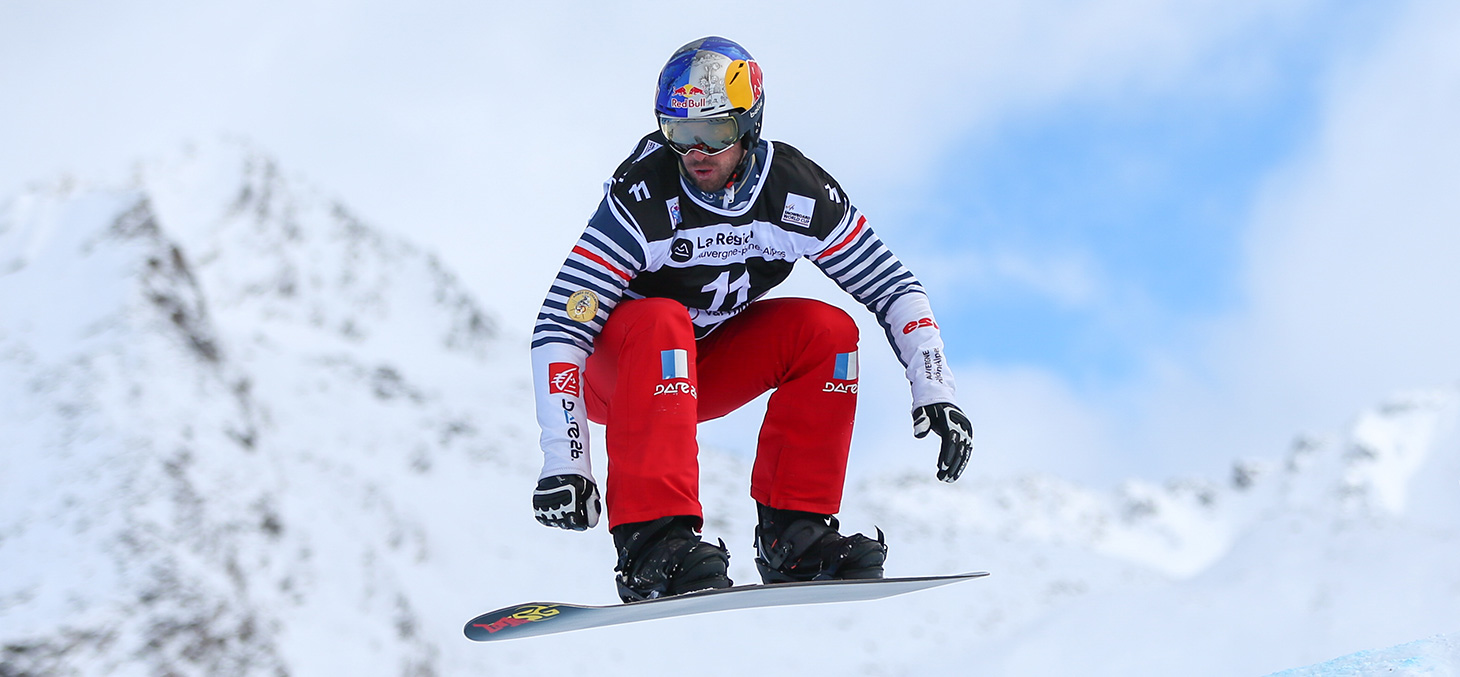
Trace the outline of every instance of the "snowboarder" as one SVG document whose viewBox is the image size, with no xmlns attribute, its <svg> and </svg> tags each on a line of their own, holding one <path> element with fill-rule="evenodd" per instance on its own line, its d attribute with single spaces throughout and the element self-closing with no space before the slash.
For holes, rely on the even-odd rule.
<svg viewBox="0 0 1460 677">
<path fill-rule="evenodd" d="M 876 315 L 910 378 L 915 436 L 940 435 L 937 477 L 950 483 L 961 475 L 972 451 L 973 427 L 958 406 L 936 321 L 922 286 L 883 244 L 832 176 L 788 144 L 760 139 L 764 102 L 761 67 L 740 44 L 709 36 L 677 49 L 659 74 L 656 103 L 658 130 L 642 138 L 605 184 L 605 195 L 547 294 L 535 328 L 531 350 L 544 465 L 533 498 L 535 517 L 545 525 L 580 531 L 597 526 L 602 504 L 591 467 L 586 419 L 605 424 L 609 473 L 606 494 L 610 531 L 618 553 L 616 585 L 624 602 L 729 586 L 727 549 L 701 539 L 702 511 L 698 498 L 697 422 L 721 417 L 773 389 L 759 436 L 750 492 L 757 505 L 756 562 L 764 582 L 881 577 L 887 549 L 881 536 L 841 535 L 835 515 L 840 509 L 858 386 L 858 328 L 844 311 L 814 299 L 761 297 L 788 277 L 794 263 L 805 257 Z"/>
</svg>

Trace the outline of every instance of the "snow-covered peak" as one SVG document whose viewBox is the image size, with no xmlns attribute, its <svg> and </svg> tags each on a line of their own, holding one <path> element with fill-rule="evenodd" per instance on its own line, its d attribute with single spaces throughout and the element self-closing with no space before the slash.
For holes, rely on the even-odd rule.
<svg viewBox="0 0 1460 677">
<path fill-rule="evenodd" d="M 481 355 L 497 332 L 493 324 L 436 258 L 408 242 L 386 236 L 300 178 L 288 178 L 267 154 L 244 141 L 224 140 L 192 146 L 178 155 L 142 166 L 134 183 L 147 193 L 159 220 L 167 225 L 194 262 L 209 298 L 230 316 L 329 332 L 361 344 L 375 343 L 378 355 L 402 354 L 426 345 Z"/>
<path fill-rule="evenodd" d="M 1353 427 L 1344 460 L 1343 484 L 1345 496 L 1370 508 L 1390 515 L 1411 514 L 1418 515 L 1439 509 L 1460 507 L 1453 499 L 1460 495 L 1460 475 L 1455 475 L 1456 459 L 1435 448 L 1438 438 L 1453 431 L 1460 408 L 1460 392 L 1455 389 L 1438 389 L 1398 396 L 1361 415 Z M 1431 478 L 1449 477 L 1447 496 L 1433 496 L 1433 482 L 1416 482 L 1421 472 L 1427 472 Z M 1460 514 L 1460 510 L 1450 510 L 1451 514 Z"/>
</svg>

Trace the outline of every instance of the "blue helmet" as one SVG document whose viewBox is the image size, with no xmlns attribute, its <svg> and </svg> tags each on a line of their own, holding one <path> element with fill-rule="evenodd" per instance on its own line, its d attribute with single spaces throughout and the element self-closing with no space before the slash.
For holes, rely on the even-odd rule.
<svg viewBox="0 0 1460 677">
<path fill-rule="evenodd" d="M 683 45 L 670 58 L 659 74 L 655 107 L 660 128 L 674 150 L 682 154 L 695 150 L 710 154 L 720 153 L 739 141 L 752 148 L 759 138 L 764 104 L 761 69 L 745 49 L 733 41 L 711 36 Z"/>
</svg>

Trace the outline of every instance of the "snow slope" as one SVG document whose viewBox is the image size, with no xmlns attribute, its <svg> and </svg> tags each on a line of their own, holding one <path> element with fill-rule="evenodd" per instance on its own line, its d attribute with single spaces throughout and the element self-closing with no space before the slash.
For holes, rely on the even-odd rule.
<svg viewBox="0 0 1460 677">
<path fill-rule="evenodd" d="M 1454 422 L 1457 395 L 1452 391 L 1401 399 L 1361 416 L 1349 438 L 1311 446 L 1301 443 L 1285 465 L 1266 480 L 1270 487 L 1252 487 L 1259 502 L 1245 510 L 1235 505 L 1227 511 L 1252 515 L 1229 528 L 1239 535 L 1225 554 L 1194 576 L 1137 590 L 1104 590 L 1059 610 L 1026 631 L 1017 644 L 998 646 L 978 658 L 993 671 L 1008 674 L 1057 674 L 1097 663 L 1095 674 L 1259 674 L 1368 646 L 1385 646 L 1460 626 L 1460 530 L 1456 529 L 1457 506 Z M 1427 454 L 1439 452 L 1422 475 L 1414 474 Z M 1430 436 L 1442 425 L 1446 430 L 1442 447 Z M 1050 645 L 1064 647 L 1057 655 L 1039 649 Z M 1412 488 L 1405 496 L 1393 492 L 1394 486 Z"/>
<path fill-rule="evenodd" d="M 925 475 L 873 477 L 850 488 L 842 523 L 856 530 L 886 529 L 892 549 L 891 576 L 990 569 L 992 578 L 878 603 L 735 612 L 486 646 L 465 641 L 460 626 L 478 612 L 523 600 L 611 603 L 613 552 L 605 529 L 579 534 L 541 528 L 526 507 L 539 462 L 526 356 L 527 325 L 491 318 L 430 253 L 382 234 L 245 143 L 221 140 L 142 167 L 124 186 L 45 186 L 0 203 L 0 675 L 131 674 L 501 674 L 561 667 L 598 674 L 827 672 L 833 674 L 1260 674 L 1460 629 L 1460 445 L 1456 432 L 1460 388 L 1444 387 L 1391 398 L 1339 434 L 1302 437 L 1285 456 L 1243 449 L 1230 477 L 1128 485 L 1109 495 L 1046 476 L 944 485 Z M 702 478 L 708 535 L 730 543 L 734 578 L 753 582 L 748 467 L 740 458 L 705 448 Z M 1374 661 L 1456 671 L 1453 634 L 1361 658 Z"/>
</svg>

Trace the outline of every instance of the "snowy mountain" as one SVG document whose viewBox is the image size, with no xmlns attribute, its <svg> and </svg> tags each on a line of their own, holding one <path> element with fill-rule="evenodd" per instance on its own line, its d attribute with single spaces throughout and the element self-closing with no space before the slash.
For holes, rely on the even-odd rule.
<svg viewBox="0 0 1460 677">
<path fill-rule="evenodd" d="M 527 387 L 492 367 L 505 353 L 493 324 L 429 255 L 365 227 L 345 209 L 283 180 L 267 158 L 244 147 L 227 144 L 144 170 L 130 190 L 88 190 L 57 186 L 12 199 L 0 215 L 0 382 L 5 441 L 0 538 L 0 602 L 7 674 L 242 673 L 367 673 L 390 664 L 402 672 L 428 672 L 439 661 L 437 644 L 422 631 L 422 604 L 412 577 L 433 577 L 433 562 L 451 557 L 450 540 L 486 540 L 468 525 L 427 529 L 435 514 L 465 515 L 480 498 L 465 481 L 508 468 L 526 474 L 532 461 L 492 463 L 531 441 L 515 404 Z M 432 491 L 441 476 L 462 478 L 451 493 Z M 348 628 L 350 638 L 320 637 L 324 628 Z M 343 639 L 356 646 L 351 652 L 321 651 Z"/>
<path fill-rule="evenodd" d="M 1132 484 L 1113 496 L 1099 496 L 1050 480 L 1028 480 L 1013 486 L 963 486 L 941 506 L 958 517 L 956 525 L 928 540 L 929 554 L 953 542 L 964 546 L 950 558 L 981 558 L 1000 577 L 987 593 L 1013 596 L 1000 608 L 1020 608 L 1027 615 L 960 656 L 973 674 L 1107 674 L 1260 675 L 1369 647 L 1387 646 L 1460 628 L 1460 481 L 1459 390 L 1448 388 L 1397 397 L 1359 416 L 1346 436 L 1300 438 L 1281 463 L 1239 462 L 1226 483 L 1176 482 L 1161 488 Z M 905 494 L 869 489 L 892 518 L 923 509 Z"/>
<path fill-rule="evenodd" d="M 1394 661 L 1457 671 L 1454 635 L 1411 645 L 1406 642 L 1460 630 L 1460 389 L 1448 387 L 1401 396 L 1359 416 L 1345 434 L 1302 437 L 1284 458 L 1244 449 L 1229 478 L 1128 485 L 1112 495 L 1050 477 L 944 486 L 928 475 L 879 477 L 850 488 L 842 522 L 857 531 L 880 525 L 890 535 L 892 576 L 990 569 L 991 579 L 876 603 L 737 612 L 487 646 L 462 639 L 461 623 L 484 610 L 528 599 L 612 603 L 612 544 L 603 528 L 583 535 L 541 528 L 526 504 L 539 465 L 523 327 L 494 318 L 426 251 L 381 233 L 244 142 L 209 143 L 144 167 L 122 187 L 41 186 L 0 206 L 0 675 L 132 674 L 457 675 L 562 668 L 594 674 L 1001 674 L 1260 674 L 1388 645 Z M 734 578 L 753 582 L 748 466 L 738 457 L 706 448 L 703 494 L 710 518 L 705 531 L 730 543 Z"/>
</svg>

